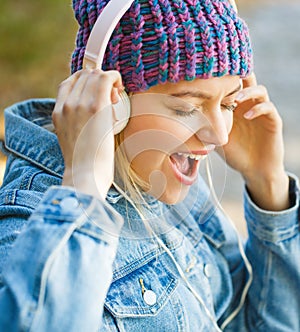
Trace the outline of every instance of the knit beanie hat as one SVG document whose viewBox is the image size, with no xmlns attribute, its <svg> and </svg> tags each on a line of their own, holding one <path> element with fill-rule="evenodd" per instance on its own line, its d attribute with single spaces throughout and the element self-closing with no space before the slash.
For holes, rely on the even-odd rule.
<svg viewBox="0 0 300 332">
<path fill-rule="evenodd" d="M 145 91 L 152 86 L 169 82 L 175 83 L 181 80 L 192 80 L 196 78 L 208 78 L 229 75 L 247 76 L 252 70 L 253 60 L 248 29 L 246 25 L 233 8 L 228 0 L 135 0 L 116 27 L 109 41 L 103 61 L 103 70 L 118 70 L 121 74 L 125 88 L 129 92 Z M 82 68 L 83 57 L 88 38 L 95 22 L 109 0 L 73 0 L 73 8 L 79 25 L 79 29 L 76 40 L 76 47 L 73 54 L 71 67 L 72 73 Z"/>
</svg>

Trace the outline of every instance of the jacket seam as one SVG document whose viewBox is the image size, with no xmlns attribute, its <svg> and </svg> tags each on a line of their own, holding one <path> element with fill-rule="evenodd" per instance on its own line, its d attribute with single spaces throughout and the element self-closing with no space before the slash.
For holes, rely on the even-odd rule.
<svg viewBox="0 0 300 332">
<path fill-rule="evenodd" d="M 33 181 L 36 175 L 43 173 L 43 170 L 33 170 L 28 174 L 24 174 L 26 175 L 22 177 L 20 188 L 22 190 L 31 190 Z"/>
<path fill-rule="evenodd" d="M 265 266 L 266 266 L 265 278 L 263 278 L 263 283 L 262 288 L 260 294 L 260 301 L 258 307 L 258 311 L 261 312 L 261 317 L 265 317 L 264 311 L 265 312 L 266 311 L 267 301 L 266 302 L 267 295 L 269 291 L 269 282 L 271 273 L 272 259 L 272 252 L 269 251 L 266 258 L 266 262 Z M 256 326 L 257 328 L 261 328 L 264 324 L 264 323 L 263 319 L 259 318 L 258 320 L 257 318 Z"/>
<path fill-rule="evenodd" d="M 22 159 L 27 161 L 36 166 L 40 169 L 41 169 L 51 174 L 52 175 L 56 176 L 62 179 L 63 176 L 60 174 L 52 170 L 44 165 L 29 157 L 20 153 L 13 149 L 12 149 L 6 145 L 6 143 L 5 142 L 5 147 L 9 152 Z"/>
<path fill-rule="evenodd" d="M 142 267 L 151 261 L 151 260 L 159 255 L 160 256 L 165 253 L 163 249 L 158 247 L 150 251 L 143 256 L 138 258 L 134 261 L 121 268 L 118 270 L 114 271 L 113 275 L 112 282 L 114 282 L 122 278 L 136 270 Z M 176 244 L 171 248 L 168 249 L 172 250 L 177 249 L 181 244 L 182 246 L 182 241 L 181 241 L 177 244 Z"/>
</svg>

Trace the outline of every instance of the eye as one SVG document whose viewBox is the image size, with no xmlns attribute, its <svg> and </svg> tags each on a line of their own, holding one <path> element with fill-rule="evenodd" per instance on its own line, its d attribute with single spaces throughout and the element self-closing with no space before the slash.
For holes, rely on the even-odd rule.
<svg viewBox="0 0 300 332">
<path fill-rule="evenodd" d="M 195 108 L 191 109 L 193 110 L 185 110 L 173 109 L 173 111 L 177 116 L 186 117 L 190 117 L 194 115 L 194 114 L 198 112 L 199 111 Z"/>
<path fill-rule="evenodd" d="M 237 104 L 235 103 L 234 104 L 228 105 L 226 105 L 222 104 L 221 107 L 226 110 L 232 112 L 234 112 L 237 107 Z"/>
</svg>

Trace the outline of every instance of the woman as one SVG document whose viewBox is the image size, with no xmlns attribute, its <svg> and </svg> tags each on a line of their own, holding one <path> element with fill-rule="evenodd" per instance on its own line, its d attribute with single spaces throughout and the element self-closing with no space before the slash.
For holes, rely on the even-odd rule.
<svg viewBox="0 0 300 332">
<path fill-rule="evenodd" d="M 56 100 L 33 100 L 13 106 L 6 111 L 6 151 L 8 155 L 7 168 L 1 191 L 1 314 L 0 326 L 3 331 L 27 330 L 38 331 L 258 331 L 300 331 L 298 315 L 300 303 L 297 293 L 300 282 L 300 264 L 295 258 L 300 251 L 297 182 L 292 175 L 288 176 L 284 170 L 281 120 L 264 87 L 256 84 L 252 68 L 252 53 L 247 28 L 230 4 L 222 0 L 135 1 L 116 27 L 108 45 L 103 66 L 103 70 L 81 70 L 87 39 L 96 18 L 106 5 L 104 1 L 74 1 L 73 7 L 80 26 L 72 62 L 73 75 L 61 84 Z M 211 197 L 212 193 L 198 174 L 200 161 L 214 150 L 221 151 L 228 164 L 240 172 L 245 181 L 245 216 L 250 231 L 246 246 L 246 258 L 232 227 Z M 131 117 L 125 129 L 114 137 L 113 131 L 114 116 L 109 104 L 117 102 L 124 85 L 131 99 Z M 55 129 L 51 131 L 52 117 Z"/>
</svg>

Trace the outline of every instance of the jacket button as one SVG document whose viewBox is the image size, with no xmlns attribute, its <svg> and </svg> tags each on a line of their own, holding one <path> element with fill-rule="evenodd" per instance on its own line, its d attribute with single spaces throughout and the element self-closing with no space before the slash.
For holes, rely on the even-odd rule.
<svg viewBox="0 0 300 332">
<path fill-rule="evenodd" d="M 60 203 L 60 207 L 65 210 L 72 210 L 76 209 L 79 205 L 78 200 L 76 198 L 72 197 L 65 197 Z"/>
<path fill-rule="evenodd" d="M 213 273 L 213 265 L 209 264 L 205 264 L 204 267 L 204 273 L 207 278 L 208 278 L 212 277 Z"/>
<path fill-rule="evenodd" d="M 154 305 L 156 303 L 157 299 L 157 297 L 155 293 L 151 290 L 146 290 L 143 295 L 143 298 L 146 304 L 148 304 L 150 306 Z"/>
</svg>

